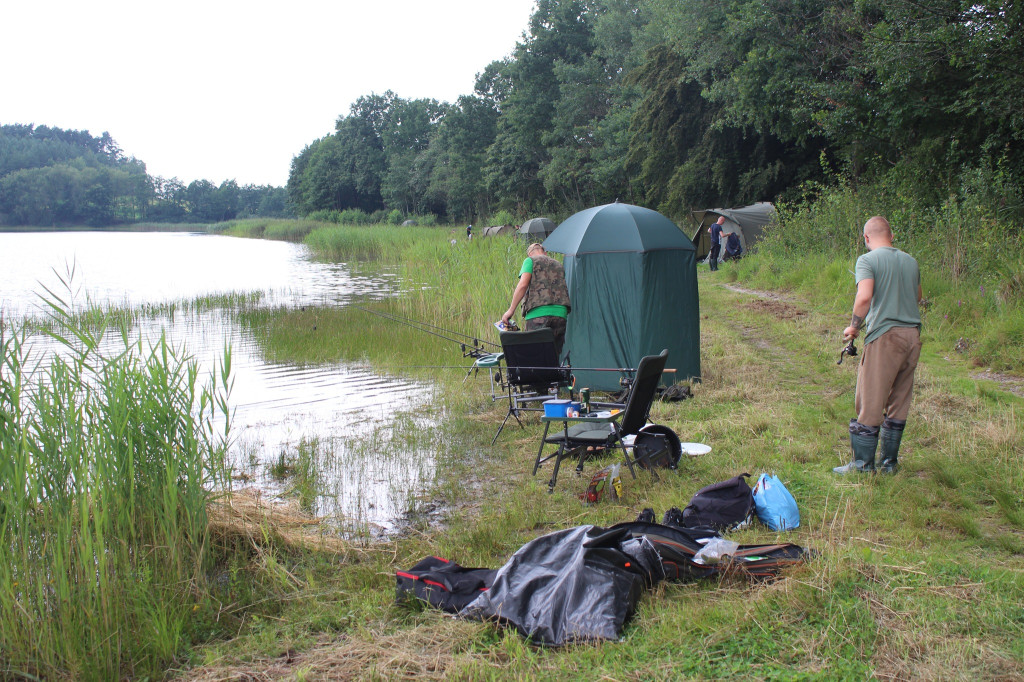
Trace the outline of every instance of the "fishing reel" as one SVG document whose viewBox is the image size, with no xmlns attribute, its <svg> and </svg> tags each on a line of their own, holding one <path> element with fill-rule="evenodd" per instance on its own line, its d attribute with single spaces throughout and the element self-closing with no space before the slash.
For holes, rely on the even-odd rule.
<svg viewBox="0 0 1024 682">
<path fill-rule="evenodd" d="M 854 357 L 858 356 L 858 350 L 855 344 L 855 338 L 851 337 L 848 344 L 841 350 L 837 364 L 837 365 L 841 365 L 845 356 Z"/>
</svg>

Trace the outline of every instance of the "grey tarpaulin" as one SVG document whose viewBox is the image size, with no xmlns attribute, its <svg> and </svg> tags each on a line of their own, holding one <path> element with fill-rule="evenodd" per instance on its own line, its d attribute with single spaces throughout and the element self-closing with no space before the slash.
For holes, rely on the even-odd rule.
<svg viewBox="0 0 1024 682">
<path fill-rule="evenodd" d="M 536 643 L 557 646 L 574 642 L 618 639 L 624 625 L 633 614 L 642 592 L 665 578 L 660 556 L 650 541 L 645 537 L 633 538 L 627 529 L 607 529 L 586 525 L 542 536 L 522 546 L 498 572 L 489 590 L 483 593 L 460 612 L 460 617 L 485 620 L 492 619 L 513 627 Z"/>
</svg>

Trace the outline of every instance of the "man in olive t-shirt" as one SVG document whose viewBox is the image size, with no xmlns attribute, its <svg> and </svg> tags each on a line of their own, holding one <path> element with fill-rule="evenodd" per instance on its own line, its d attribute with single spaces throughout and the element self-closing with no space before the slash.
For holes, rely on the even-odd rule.
<svg viewBox="0 0 1024 682">
<path fill-rule="evenodd" d="M 882 443 L 882 457 L 879 468 L 884 473 L 896 473 L 897 456 L 911 401 L 914 374 L 921 350 L 920 332 L 921 320 L 918 304 L 922 297 L 919 268 L 914 258 L 892 246 L 892 233 L 887 219 L 877 216 L 868 220 L 864 227 L 863 236 L 869 252 L 858 258 L 855 273 L 857 291 L 850 325 L 843 332 L 845 339 L 855 338 L 866 321 L 865 346 L 860 360 L 855 400 L 856 418 L 850 421 L 849 428 L 853 460 L 846 465 L 832 469 L 837 474 L 875 471 L 875 451 L 880 438 Z"/>
<path fill-rule="evenodd" d="M 557 356 L 561 359 L 566 330 L 566 319 L 571 307 L 562 264 L 547 255 L 542 245 L 534 242 L 528 247 L 527 256 L 521 268 L 519 281 L 513 295 L 511 305 L 502 317 L 502 322 L 507 323 L 514 313 L 521 301 L 526 331 L 548 326 L 554 333 Z"/>
</svg>

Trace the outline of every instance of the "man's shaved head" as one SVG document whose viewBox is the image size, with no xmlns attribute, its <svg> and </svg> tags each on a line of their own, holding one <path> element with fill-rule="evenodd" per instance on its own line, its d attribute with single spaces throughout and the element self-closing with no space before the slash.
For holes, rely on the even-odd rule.
<svg viewBox="0 0 1024 682">
<path fill-rule="evenodd" d="M 891 239 L 892 235 L 891 229 L 889 223 L 884 217 L 878 216 L 874 216 L 866 222 L 863 229 L 863 233 L 868 236 L 874 238 L 879 237 Z"/>
</svg>

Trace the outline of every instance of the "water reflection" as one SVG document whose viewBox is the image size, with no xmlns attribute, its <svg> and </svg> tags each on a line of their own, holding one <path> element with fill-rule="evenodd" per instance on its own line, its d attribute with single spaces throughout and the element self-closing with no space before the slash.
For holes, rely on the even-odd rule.
<svg viewBox="0 0 1024 682">
<path fill-rule="evenodd" d="M 267 305 L 296 305 L 316 303 L 342 304 L 358 297 L 389 295 L 399 282 L 393 274 L 356 275 L 347 263 L 314 263 L 306 246 L 277 241 L 245 239 L 195 233 L 35 232 L 31 233 L 0 233 L 0 308 L 10 319 L 38 313 L 40 284 L 50 287 L 59 286 L 58 276 L 73 268 L 81 302 L 117 305 L 127 302 L 139 306 L 238 292 L 264 291 Z"/>
<path fill-rule="evenodd" d="M 275 465 L 302 472 L 308 509 L 318 514 L 336 517 L 343 526 L 390 528 L 433 477 L 433 425 L 427 418 L 410 416 L 431 399 L 431 386 L 376 374 L 368 368 L 347 364 L 293 365 L 266 362 L 251 335 L 225 309 L 194 310 L 140 319 L 131 332 L 153 342 L 163 333 L 174 347 L 185 346 L 205 376 L 213 372 L 227 343 L 232 347 L 232 447 L 229 455 L 240 485 L 253 485 L 280 494 L 295 488 L 298 474 L 274 477 Z M 357 275 L 345 264 L 314 263 L 304 245 L 185 233 L 79 233 L 0 233 L 0 309 L 8 319 L 39 314 L 41 285 L 59 291 L 66 264 L 73 264 L 78 304 L 142 306 L 214 295 L 262 291 L 261 305 L 276 307 L 321 304 L 337 305 L 366 298 L 392 295 L 400 283 L 390 274 Z M 32 341 L 36 355 L 54 351 L 54 343 L 40 336 Z M 117 334 L 109 334 L 101 350 L 115 352 L 122 344 Z M 406 436 L 410 430 L 426 435 L 410 444 Z"/>
</svg>

